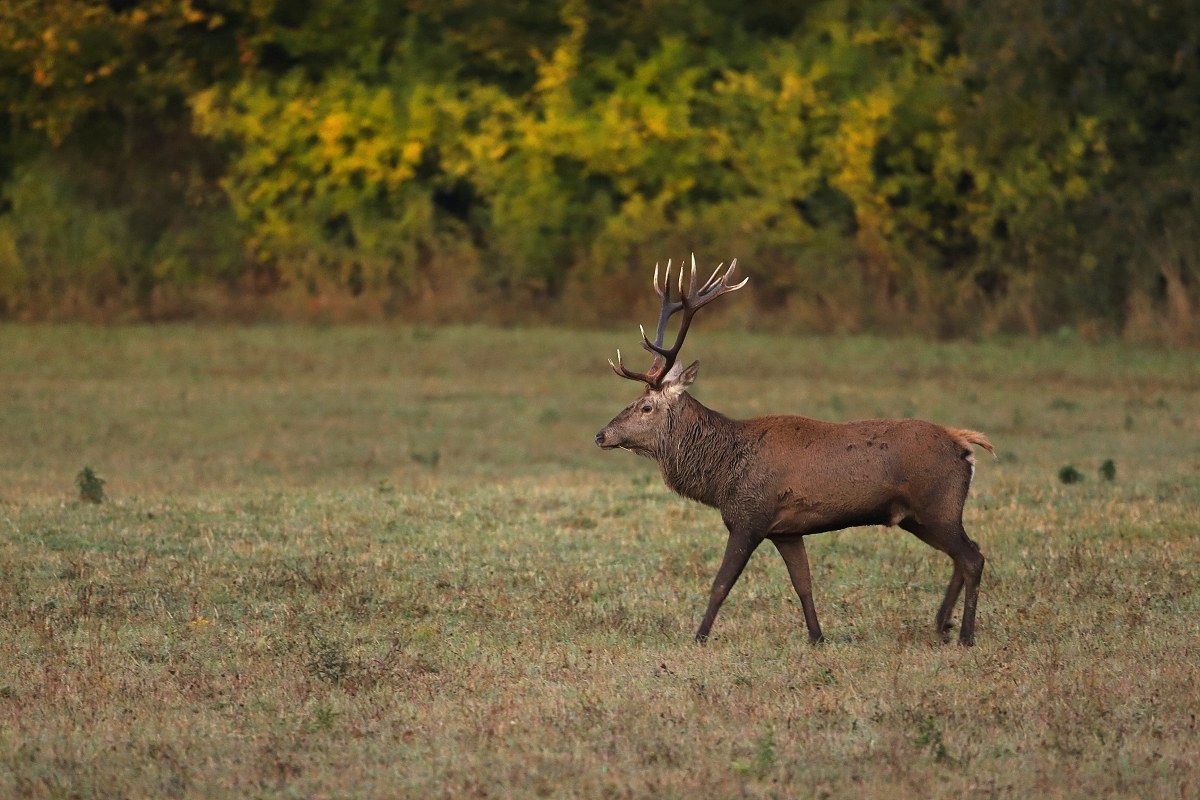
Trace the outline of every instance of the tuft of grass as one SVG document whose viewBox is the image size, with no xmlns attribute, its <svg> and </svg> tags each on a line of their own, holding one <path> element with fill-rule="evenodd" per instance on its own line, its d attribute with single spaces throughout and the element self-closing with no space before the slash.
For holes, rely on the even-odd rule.
<svg viewBox="0 0 1200 800">
<path fill-rule="evenodd" d="M 1085 479 L 1083 473 L 1073 465 L 1069 464 L 1061 467 L 1058 471 L 1058 478 L 1061 483 L 1070 485 L 1082 482 Z"/>
<path fill-rule="evenodd" d="M 916 720 L 916 734 L 914 738 L 914 747 L 932 753 L 936 761 L 944 761 L 949 759 L 949 752 L 944 741 L 941 729 L 936 719 L 928 715 L 917 715 Z"/>
<path fill-rule="evenodd" d="M 306 642 L 307 658 L 304 665 L 306 670 L 319 680 L 336 685 L 341 685 L 344 679 L 350 674 L 351 664 L 341 640 L 325 632 L 316 629 L 309 631 Z"/>
<path fill-rule="evenodd" d="M 76 484 L 79 501 L 97 505 L 103 503 L 106 499 L 104 488 L 107 481 L 98 476 L 90 466 L 85 466 L 76 476 Z"/>
<path fill-rule="evenodd" d="M 1099 472 L 1102 479 L 1106 481 L 1114 481 L 1117 473 L 1116 466 L 1114 460 L 1110 458 L 1105 460 L 1099 467 Z"/>
<path fill-rule="evenodd" d="M 748 757 L 735 758 L 731 764 L 732 770 L 737 774 L 749 776 L 762 780 L 766 778 L 777 765 L 776 739 L 773 727 L 768 725 L 765 731 L 760 734 L 754 742 L 752 750 Z"/>
</svg>

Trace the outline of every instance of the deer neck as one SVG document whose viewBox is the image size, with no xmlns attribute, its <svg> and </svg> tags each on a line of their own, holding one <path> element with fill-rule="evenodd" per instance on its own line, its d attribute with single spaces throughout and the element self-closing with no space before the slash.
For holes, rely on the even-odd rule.
<svg viewBox="0 0 1200 800">
<path fill-rule="evenodd" d="M 671 413 L 666 431 L 654 456 L 660 467 L 665 483 L 678 494 L 711 506 L 720 507 L 731 491 L 741 472 L 747 449 L 741 431 L 742 424 L 706 407 L 685 392 L 678 408 Z"/>
</svg>

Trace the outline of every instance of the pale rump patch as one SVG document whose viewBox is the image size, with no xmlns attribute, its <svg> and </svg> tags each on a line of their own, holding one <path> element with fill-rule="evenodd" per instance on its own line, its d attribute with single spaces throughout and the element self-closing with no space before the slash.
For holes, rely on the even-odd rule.
<svg viewBox="0 0 1200 800">
<path fill-rule="evenodd" d="M 981 446 L 995 457 L 995 450 L 988 438 L 982 433 L 968 429 L 946 428 L 949 435 L 964 448 L 964 458 L 969 466 L 970 472 L 968 487 L 972 484 L 976 469 L 976 464 L 973 446 Z"/>
</svg>

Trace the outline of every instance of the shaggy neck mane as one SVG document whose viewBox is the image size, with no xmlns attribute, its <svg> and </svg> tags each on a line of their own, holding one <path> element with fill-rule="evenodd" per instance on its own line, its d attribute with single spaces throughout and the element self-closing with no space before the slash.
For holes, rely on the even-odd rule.
<svg viewBox="0 0 1200 800">
<path fill-rule="evenodd" d="M 658 463 L 666 484 L 677 493 L 710 506 L 719 506 L 741 474 L 741 462 L 745 455 L 745 443 L 740 430 L 742 424 L 706 407 L 685 392 L 680 402 L 668 411 L 668 422 L 656 449 L 651 455 Z"/>
</svg>

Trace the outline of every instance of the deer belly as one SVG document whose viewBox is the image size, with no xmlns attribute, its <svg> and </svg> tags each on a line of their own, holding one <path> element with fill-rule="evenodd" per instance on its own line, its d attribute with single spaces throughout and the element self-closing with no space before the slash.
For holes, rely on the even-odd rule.
<svg viewBox="0 0 1200 800">
<path fill-rule="evenodd" d="M 804 494 L 788 488 L 780 497 L 768 534 L 810 534 L 868 525 L 896 525 L 909 515 L 908 504 L 894 494 L 881 492 L 864 492 L 860 494 L 830 497 Z"/>
</svg>

